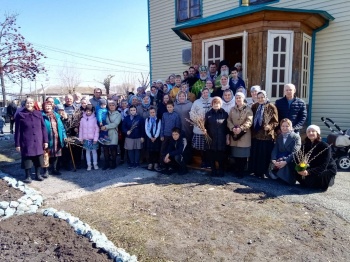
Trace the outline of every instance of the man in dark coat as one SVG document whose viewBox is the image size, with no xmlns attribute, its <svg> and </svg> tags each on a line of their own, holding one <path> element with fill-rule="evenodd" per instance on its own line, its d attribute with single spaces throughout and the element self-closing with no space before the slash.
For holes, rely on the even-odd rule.
<svg viewBox="0 0 350 262">
<path fill-rule="evenodd" d="M 7 115 L 9 116 L 10 120 L 10 133 L 13 134 L 13 127 L 15 122 L 15 118 L 14 116 L 17 110 L 17 102 L 18 101 L 14 100 L 7 106 Z"/>
<path fill-rule="evenodd" d="M 282 119 L 287 118 L 291 121 L 293 126 L 294 132 L 298 134 L 302 128 L 306 120 L 307 116 L 307 112 L 305 103 L 302 99 L 295 97 L 296 89 L 295 85 L 289 83 L 284 86 L 284 91 L 285 95 L 283 98 L 276 100 L 275 104 L 277 108 L 278 112 L 278 121 L 280 122 Z M 276 128 L 279 129 L 279 127 Z"/>
</svg>

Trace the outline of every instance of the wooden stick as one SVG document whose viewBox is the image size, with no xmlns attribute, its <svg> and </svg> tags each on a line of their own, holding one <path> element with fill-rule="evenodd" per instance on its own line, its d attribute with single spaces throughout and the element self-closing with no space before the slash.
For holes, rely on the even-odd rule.
<svg viewBox="0 0 350 262">
<path fill-rule="evenodd" d="M 68 142 L 68 146 L 70 151 L 71 156 L 74 169 L 74 172 L 76 172 L 76 167 L 75 163 L 74 158 L 71 147 L 71 144 L 72 143 Z"/>
</svg>

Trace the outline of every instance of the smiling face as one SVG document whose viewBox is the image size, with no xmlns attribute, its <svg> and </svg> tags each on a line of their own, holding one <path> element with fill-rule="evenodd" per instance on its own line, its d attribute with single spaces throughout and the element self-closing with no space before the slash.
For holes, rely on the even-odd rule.
<svg viewBox="0 0 350 262">
<path fill-rule="evenodd" d="M 242 96 L 238 95 L 236 95 L 235 98 L 235 103 L 239 106 L 243 105 L 244 100 Z"/>
<path fill-rule="evenodd" d="M 92 115 L 92 111 L 88 109 L 85 111 L 86 116 L 91 116 Z"/>
<path fill-rule="evenodd" d="M 208 99 L 209 95 L 209 91 L 206 89 L 202 91 L 202 98 L 204 99 Z"/>
<path fill-rule="evenodd" d="M 318 134 L 316 130 L 312 128 L 308 128 L 306 134 L 307 132 L 307 136 L 311 141 L 312 142 L 317 139 L 317 136 Z"/>
<path fill-rule="evenodd" d="M 281 126 L 281 131 L 284 135 L 285 134 L 291 131 L 292 128 L 288 122 L 283 122 Z"/>
<path fill-rule="evenodd" d="M 221 85 L 223 86 L 227 86 L 228 84 L 228 77 L 223 75 L 220 80 Z"/>
<path fill-rule="evenodd" d="M 206 83 L 206 87 L 210 89 L 214 88 L 213 87 L 213 82 L 211 80 L 207 80 Z"/>
<path fill-rule="evenodd" d="M 50 103 L 45 103 L 45 107 L 44 108 L 45 112 L 49 112 L 48 113 L 52 112 L 52 104 Z"/>
<path fill-rule="evenodd" d="M 26 101 L 25 108 L 29 111 L 33 111 L 34 109 L 34 100 L 31 98 L 27 98 Z"/>
<path fill-rule="evenodd" d="M 67 106 L 71 106 L 73 103 L 73 96 L 71 95 L 67 95 L 65 98 L 65 102 Z"/>
<path fill-rule="evenodd" d="M 163 103 L 166 104 L 169 100 L 169 98 L 170 100 L 169 95 L 164 95 L 163 99 Z"/>
<path fill-rule="evenodd" d="M 81 106 L 84 108 L 86 108 L 87 104 L 87 100 L 86 99 L 82 99 L 81 102 Z"/>
<path fill-rule="evenodd" d="M 185 94 L 181 93 L 178 95 L 178 99 L 179 103 L 184 103 L 186 101 L 186 97 Z"/>
<path fill-rule="evenodd" d="M 221 103 L 218 101 L 214 101 L 216 102 L 213 102 L 212 108 L 215 110 L 219 110 L 221 107 Z"/>
<path fill-rule="evenodd" d="M 266 96 L 265 98 L 264 94 L 260 93 L 259 95 L 258 93 L 257 99 L 259 104 L 264 104 L 266 101 Z"/>
<path fill-rule="evenodd" d="M 289 100 L 293 99 L 296 91 L 295 88 L 295 86 L 290 84 L 286 84 L 288 85 L 285 85 L 284 89 L 284 93 L 287 99 Z"/>
<path fill-rule="evenodd" d="M 227 101 L 227 102 L 232 100 L 232 93 L 230 92 L 224 92 L 224 93 L 223 97 L 224 95 L 224 100 Z"/>
</svg>

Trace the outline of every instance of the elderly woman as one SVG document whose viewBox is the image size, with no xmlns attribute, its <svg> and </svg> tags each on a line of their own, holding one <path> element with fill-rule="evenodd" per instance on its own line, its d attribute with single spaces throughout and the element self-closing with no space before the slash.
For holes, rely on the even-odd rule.
<svg viewBox="0 0 350 262">
<path fill-rule="evenodd" d="M 149 96 L 144 96 L 140 105 L 138 106 L 137 107 L 137 114 L 143 118 L 144 120 L 148 118 L 149 116 L 149 110 L 151 106 L 151 100 Z"/>
<path fill-rule="evenodd" d="M 304 187 L 319 189 L 325 191 L 334 184 L 335 176 L 337 172 L 337 167 L 335 162 L 332 158 L 332 154 L 330 146 L 326 143 L 322 141 L 320 136 L 321 132 L 319 127 L 315 125 L 310 125 L 306 131 L 307 136 L 304 143 L 301 147 L 301 151 L 304 155 L 311 152 L 306 170 L 297 172 L 294 168 L 294 175 L 296 176 L 296 180 Z M 300 164 L 300 163 L 297 157 L 292 158 L 295 160 L 294 164 Z"/>
<path fill-rule="evenodd" d="M 185 134 L 187 141 L 188 142 L 192 141 L 193 131 L 193 129 L 190 124 L 185 118 L 190 119 L 189 113 L 191 109 L 193 103 L 189 101 L 185 92 L 181 91 L 177 94 L 177 98 L 174 107 L 174 111 L 178 113 L 180 117 L 181 121 L 182 130 Z"/>
<path fill-rule="evenodd" d="M 252 128 L 253 138 L 252 142 L 250 167 L 252 172 L 259 178 L 264 178 L 264 174 L 268 174 L 268 169 L 270 162 L 270 158 L 272 150 L 274 146 L 275 133 L 274 129 L 278 126 L 278 113 L 276 108 L 273 104 L 269 103 L 266 92 L 262 90 L 263 91 L 258 92 L 258 103 L 256 103 L 252 106 L 253 116 L 253 124 Z"/>
<path fill-rule="evenodd" d="M 227 123 L 228 114 L 222 107 L 222 101 L 220 97 L 214 97 L 211 102 L 211 108 L 205 115 L 205 125 L 206 131 L 209 136 L 212 140 L 210 144 L 205 143 L 208 154 L 208 159 L 210 160 L 211 172 L 211 176 L 224 176 L 224 169 L 225 159 L 227 158 L 225 153 L 226 147 L 229 143 L 229 136 L 228 132 Z M 216 162 L 218 162 L 219 172 L 217 172 L 216 167 Z"/>
<path fill-rule="evenodd" d="M 195 126 L 194 125 L 193 130 L 192 147 L 197 150 L 200 151 L 202 163 L 201 164 L 201 168 L 211 167 L 208 160 L 207 159 L 205 152 L 205 138 L 204 134 L 199 127 Z M 209 95 L 209 91 L 206 87 L 202 91 L 202 96 L 194 102 L 191 108 L 190 114 L 192 114 L 202 116 L 211 109 L 211 103 L 212 99 Z"/>
<path fill-rule="evenodd" d="M 257 93 L 261 91 L 261 90 L 260 86 L 256 85 L 254 86 L 252 86 L 250 90 L 251 97 L 250 97 L 245 100 L 247 100 L 247 104 L 250 108 L 254 103 L 257 103 Z"/>
<path fill-rule="evenodd" d="M 14 136 L 16 150 L 21 153 L 21 168 L 25 170 L 25 183 L 31 183 L 31 169 L 34 164 L 35 169 L 36 179 L 42 182 L 43 178 L 40 173 L 40 167 L 44 165 L 43 157 L 44 151 L 48 146 L 48 136 L 44 121 L 41 112 L 34 109 L 34 100 L 30 97 L 25 100 L 25 108 L 19 112 L 17 114 L 15 118 L 15 138 Z"/>
<path fill-rule="evenodd" d="M 279 178 L 291 185 L 295 184 L 296 180 L 292 170 L 290 164 L 293 160 L 292 154 L 299 150 L 301 146 L 301 139 L 299 135 L 293 132 L 292 122 L 286 118 L 281 120 L 280 125 L 281 133 L 278 137 L 274 146 L 271 156 L 271 161 L 273 165 L 273 170 L 269 174 L 272 179 L 276 179 Z"/>
<path fill-rule="evenodd" d="M 250 155 L 251 141 L 251 131 L 250 129 L 252 125 L 253 113 L 251 109 L 244 103 L 245 99 L 245 95 L 241 92 L 237 92 L 235 96 L 235 105 L 230 111 L 227 122 L 229 130 L 231 131 L 230 141 L 231 151 L 231 155 L 235 161 L 235 173 L 239 178 L 243 178 L 244 174 L 243 173 L 247 163 L 247 159 Z"/>
<path fill-rule="evenodd" d="M 48 102 L 44 102 L 43 107 L 42 115 L 44 119 L 45 124 L 48 135 L 48 148 L 47 150 L 50 158 L 49 161 L 51 165 L 52 174 L 57 175 L 61 174 L 57 168 L 58 159 L 62 156 L 62 149 L 64 146 L 64 141 L 67 137 L 65 129 L 59 114 L 53 111 L 53 106 L 51 102 L 47 101 Z M 48 167 L 43 168 L 44 173 L 42 177 L 47 178 L 49 174 Z"/>
<path fill-rule="evenodd" d="M 233 95 L 233 91 L 230 89 L 226 89 L 223 93 L 222 99 L 223 101 L 222 107 L 229 115 L 231 108 L 235 106 L 235 96 Z"/>
<path fill-rule="evenodd" d="M 104 165 L 102 169 L 105 170 L 109 168 L 114 169 L 116 168 L 117 164 L 116 160 L 117 156 L 118 138 L 118 126 L 121 121 L 121 115 L 117 110 L 117 102 L 113 100 L 108 100 L 108 110 L 106 120 L 106 125 L 102 126 L 101 129 L 103 131 L 108 131 L 108 136 L 110 140 L 110 142 L 108 142 L 103 145 L 104 161 L 105 161 Z"/>
</svg>

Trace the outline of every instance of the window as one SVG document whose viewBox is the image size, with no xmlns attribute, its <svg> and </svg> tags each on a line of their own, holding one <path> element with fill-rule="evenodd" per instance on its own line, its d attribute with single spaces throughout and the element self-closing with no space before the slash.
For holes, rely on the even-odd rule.
<svg viewBox="0 0 350 262">
<path fill-rule="evenodd" d="M 298 96 L 306 101 L 308 100 L 309 90 L 310 76 L 310 72 L 311 52 L 311 38 L 308 34 L 303 34 L 302 58 L 302 68 L 301 81 L 300 86 L 297 86 L 297 96 Z"/>
<path fill-rule="evenodd" d="M 292 70 L 292 59 L 294 31 L 268 30 L 268 43 L 267 60 L 266 75 L 266 90 L 270 98 L 274 100 L 278 98 L 283 97 L 284 93 L 284 84 L 291 82 Z"/>
<path fill-rule="evenodd" d="M 265 3 L 274 2 L 277 0 L 249 0 L 249 5 L 256 5 Z"/>
<path fill-rule="evenodd" d="M 193 18 L 200 17 L 201 15 L 200 0 L 177 0 L 177 21 L 182 22 L 180 21 L 185 21 Z"/>
</svg>

